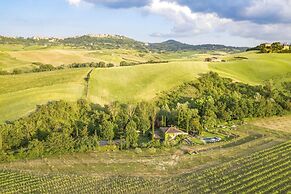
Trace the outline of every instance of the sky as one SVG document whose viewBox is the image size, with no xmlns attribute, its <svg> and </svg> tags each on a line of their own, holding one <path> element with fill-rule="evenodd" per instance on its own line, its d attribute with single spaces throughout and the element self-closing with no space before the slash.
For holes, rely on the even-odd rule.
<svg viewBox="0 0 291 194">
<path fill-rule="evenodd" d="M 291 42 L 291 0 L 0 0 L 0 35 L 29 37 L 33 36 L 54 37 L 65 37 L 89 34 L 113 34 L 124 35 L 137 40 L 147 42 L 159 42 L 172 39 L 191 44 L 221 44 L 235 46 L 254 46 L 264 42 L 271 42 L 275 41 L 286 42 Z"/>
</svg>

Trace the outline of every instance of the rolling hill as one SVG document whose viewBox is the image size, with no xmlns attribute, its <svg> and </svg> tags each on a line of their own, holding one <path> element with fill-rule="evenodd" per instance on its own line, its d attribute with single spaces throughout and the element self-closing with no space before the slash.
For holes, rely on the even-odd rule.
<svg viewBox="0 0 291 194">
<path fill-rule="evenodd" d="M 169 40 L 159 43 L 146 43 L 139 41 L 124 36 L 116 35 L 102 34 L 100 35 L 87 35 L 72 37 L 61 39 L 52 37 L 50 38 L 42 38 L 38 37 L 26 38 L 18 38 L 6 37 L 0 36 L 0 44 L 19 44 L 27 46 L 37 45 L 42 46 L 57 46 L 61 45 L 76 48 L 80 48 L 93 50 L 104 49 L 127 49 L 136 50 L 144 52 L 177 51 L 201 51 L 199 52 L 215 51 L 234 52 L 245 51 L 248 47 L 236 47 L 221 45 L 212 44 L 194 45 L 187 44 L 174 40 Z"/>
<path fill-rule="evenodd" d="M 0 42 L 7 44 L 0 44 L 0 69 L 10 71 L 16 68 L 31 68 L 34 62 L 39 62 L 56 66 L 63 64 L 94 62 L 102 61 L 111 62 L 117 65 L 122 61 L 136 62 L 159 61 L 169 61 L 166 63 L 158 63 L 138 65 L 127 67 L 119 67 L 100 69 L 94 69 L 89 82 L 88 99 L 94 102 L 104 104 L 117 100 L 123 102 L 134 102 L 142 100 L 151 100 L 161 92 L 169 90 L 185 82 L 195 80 L 199 74 L 211 71 L 217 72 L 221 75 L 239 81 L 251 84 L 261 84 L 268 79 L 273 79 L 277 85 L 284 81 L 290 81 L 291 65 L 291 54 L 259 54 L 252 52 L 230 53 L 221 51 L 214 51 L 200 54 L 195 50 L 180 50 L 176 52 L 156 53 L 145 52 L 137 50 L 119 49 L 107 49 L 95 50 L 75 48 L 51 42 L 51 46 L 38 45 L 34 42 L 41 43 L 50 40 L 24 39 L 2 39 Z M 66 69 L 59 71 L 13 75 L 4 75 L 0 76 L 1 85 L 0 88 L 0 122 L 7 120 L 13 120 L 34 110 L 35 106 L 53 100 L 63 99 L 68 100 L 75 100 L 83 96 L 85 84 L 84 79 L 90 70 L 89 68 L 84 68 L 80 69 Z M 171 44 L 171 49 L 177 49 L 192 48 L 192 46 L 181 44 L 174 41 L 169 41 L 163 45 Z M 215 57 L 226 60 L 226 62 L 204 62 L 205 57 Z M 127 41 L 127 39 L 121 36 L 116 36 L 117 40 Z M 76 44 L 83 39 L 89 37 L 80 37 L 81 39 L 74 38 Z M 88 39 L 99 39 L 101 38 L 92 36 Z M 102 37 L 106 39 L 113 37 Z M 72 40 L 67 40 L 69 44 Z M 177 44 L 181 46 L 174 47 Z"/>
<path fill-rule="evenodd" d="M 239 52 L 244 51 L 248 48 L 246 47 L 235 47 L 222 45 L 212 44 L 192 45 L 183 43 L 173 40 L 167 40 L 167 41 L 160 43 L 151 43 L 149 44 L 149 48 L 154 51 L 186 51 L 188 50 L 193 51 L 204 52 L 215 51 L 234 52 Z"/>
</svg>

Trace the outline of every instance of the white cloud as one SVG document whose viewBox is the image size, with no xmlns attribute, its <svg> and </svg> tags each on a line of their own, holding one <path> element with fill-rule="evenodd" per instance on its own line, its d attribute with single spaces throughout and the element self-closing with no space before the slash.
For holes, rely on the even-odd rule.
<svg viewBox="0 0 291 194">
<path fill-rule="evenodd" d="M 80 4 L 82 0 L 66 0 L 68 1 L 70 5 L 79 6 L 79 4 Z"/>
<path fill-rule="evenodd" d="M 235 21 L 231 19 L 219 17 L 216 13 L 212 13 L 192 12 L 190 8 L 186 6 L 178 4 L 177 2 L 173 1 L 152 0 L 151 4 L 145 7 L 146 10 L 151 13 L 160 15 L 164 17 L 173 22 L 173 27 L 170 33 L 165 34 L 155 33 L 151 35 L 155 36 L 176 37 L 197 35 L 214 32 L 219 33 L 227 33 L 236 36 L 248 38 L 254 38 L 260 40 L 280 40 L 282 41 L 291 40 L 291 33 L 287 33 L 291 31 L 291 24 L 283 24 L 279 23 L 269 24 L 258 24 L 251 21 Z M 249 10 L 248 14 L 255 13 L 256 11 L 255 4 L 253 4 L 253 8 Z M 271 1 L 267 0 L 254 0 L 256 1 L 265 1 L 265 6 L 269 6 Z M 286 11 L 285 15 L 290 13 Z"/>
<path fill-rule="evenodd" d="M 268 21 L 270 20 L 274 22 L 278 21 L 285 22 L 291 22 L 291 0 L 253 0 L 249 6 L 245 8 L 243 12 L 246 17 L 249 18 L 255 18 L 263 20 L 266 19 L 266 22 L 270 22 Z"/>
<path fill-rule="evenodd" d="M 180 34 L 189 35 L 205 33 L 212 31 L 220 25 L 226 24 L 232 20 L 221 18 L 219 18 L 216 14 L 212 13 L 201 13 L 197 12 L 197 13 L 192 12 L 190 8 L 186 6 L 180 5 L 173 1 L 169 1 L 153 0 L 150 5 L 146 6 L 145 9 L 151 13 L 160 15 L 166 18 L 174 23 L 174 26 L 172 30 L 171 34 L 175 35 L 182 35 Z"/>
<path fill-rule="evenodd" d="M 112 8 L 121 8 L 140 7 L 140 9 L 149 13 L 162 16 L 174 24 L 171 31 L 165 34 L 157 33 L 151 34 L 154 36 L 179 37 L 183 37 L 192 36 L 210 33 L 227 33 L 234 36 L 249 38 L 254 38 L 258 40 L 267 40 L 271 41 L 276 40 L 291 41 L 291 29 L 291 0 L 250 0 L 251 3 L 246 7 L 242 7 L 242 11 L 245 15 L 245 18 L 250 18 L 243 20 L 237 20 L 220 16 L 214 12 L 211 13 L 207 12 L 194 12 L 187 6 L 179 3 L 181 0 L 139 0 L 141 1 L 133 0 L 129 1 L 123 0 L 66 0 L 72 5 L 78 6 L 81 3 L 101 4 L 107 3 Z M 269 18 L 274 18 L 272 23 Z M 269 20 L 265 21 L 267 17 Z"/>
</svg>

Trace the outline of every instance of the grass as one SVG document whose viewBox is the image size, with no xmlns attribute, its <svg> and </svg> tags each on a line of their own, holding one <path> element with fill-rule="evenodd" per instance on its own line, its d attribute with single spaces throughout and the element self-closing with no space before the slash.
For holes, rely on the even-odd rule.
<svg viewBox="0 0 291 194">
<path fill-rule="evenodd" d="M 47 101 L 64 99 L 65 100 L 74 101 L 82 97 L 84 89 L 84 78 L 89 70 L 90 69 L 72 69 L 70 70 L 56 71 L 52 72 L 48 72 L 25 74 L 9 76 L 0 76 L 0 83 L 1 81 L 0 90 L 0 122 L 7 120 L 11 120 L 16 119 L 28 113 L 33 110 L 39 104 L 47 103 Z"/>
<path fill-rule="evenodd" d="M 1 52 L 0 50 L 0 71 L 1 69 L 4 70 L 11 71 L 16 68 L 26 68 L 32 65 L 30 64 L 32 63 L 24 61 L 17 59 L 16 58 L 11 56 L 7 53 L 5 52 Z"/>
<path fill-rule="evenodd" d="M 107 63 L 113 63 L 118 66 L 121 61 L 136 62 L 146 62 L 150 60 L 160 60 L 159 55 L 157 54 L 145 53 L 141 53 L 135 50 L 126 50 L 122 49 L 110 50 L 106 49 L 98 50 L 94 50 L 76 49 L 67 47 L 63 47 L 59 46 L 52 47 L 30 46 L 26 47 L 22 45 L 6 45 L 0 44 L 0 69 L 11 71 L 15 68 L 31 68 L 33 62 L 39 62 L 45 64 L 51 64 L 55 66 L 66 64 L 76 63 L 97 62 L 103 61 Z"/>
<path fill-rule="evenodd" d="M 199 73 L 204 73 L 209 71 L 207 65 L 194 62 L 169 62 L 171 63 L 159 64 L 150 64 L 127 67 L 114 68 L 108 69 L 95 69 L 92 74 L 89 85 L 89 99 L 95 102 L 102 103 L 102 104 L 114 101 L 116 100 L 124 102 L 128 102 L 144 100 L 149 100 L 155 97 L 157 93 L 170 89 L 181 84 L 186 81 L 190 81 L 195 79 Z"/>
<path fill-rule="evenodd" d="M 239 81 L 245 82 L 251 84 L 261 84 L 265 80 L 280 77 L 282 78 L 286 76 L 286 74 L 291 72 L 291 54 L 259 54 L 253 52 L 249 52 L 243 53 L 228 56 L 225 58 L 230 59 L 236 56 L 241 56 L 249 58 L 245 60 L 230 60 L 229 62 L 221 63 L 210 63 L 210 69 L 216 71 L 222 75 L 232 78 Z"/>
<path fill-rule="evenodd" d="M 37 50 L 15 51 L 11 51 L 7 52 L 10 56 L 19 60 L 25 61 L 38 62 L 46 64 L 51 64 L 57 66 L 64 64 L 78 63 L 91 62 L 99 62 L 99 58 L 92 57 L 89 55 L 92 51 L 81 50 L 67 49 L 45 49 L 41 50 Z"/>
<path fill-rule="evenodd" d="M 275 130 L 277 130 L 291 133 L 291 115 L 287 115 L 287 116 L 278 117 L 262 118 L 258 119 L 254 119 L 251 123 L 256 126 L 267 128 Z"/>
<path fill-rule="evenodd" d="M 11 70 L 15 68 L 30 68 L 33 62 L 49 63 L 56 65 L 78 62 L 86 62 L 99 61 L 112 62 L 117 64 L 123 60 L 137 62 L 143 62 L 151 60 L 168 60 L 170 63 L 149 64 L 127 67 L 119 67 L 107 69 L 94 69 L 89 84 L 89 94 L 88 99 L 96 103 L 105 104 L 117 100 L 123 102 L 134 102 L 144 100 L 150 100 L 156 97 L 158 93 L 169 90 L 185 82 L 194 80 L 198 77 L 200 73 L 205 73 L 209 71 L 215 71 L 222 75 L 233 79 L 251 84 L 261 84 L 267 79 L 273 78 L 278 87 L 282 81 L 291 81 L 291 54 L 259 54 L 252 52 L 248 52 L 236 54 L 216 53 L 201 54 L 194 52 L 187 52 L 165 53 L 160 54 L 154 53 L 143 53 L 133 50 L 109 50 L 105 49 L 101 50 L 87 50 L 59 47 L 27 47 L 20 45 L 0 45 L 0 69 L 7 70 Z M 69 99 L 73 100 L 81 96 L 83 80 L 82 79 L 88 70 L 73 70 L 67 69 L 63 71 L 41 73 L 25 74 L 13 76 L 0 76 L 0 114 L 0 121 L 17 118 L 34 109 L 36 103 L 44 103 L 50 100 L 63 99 Z M 229 62 L 208 63 L 204 62 L 205 58 L 213 55 L 225 59 Z M 40 100 L 34 100 L 34 95 L 43 96 Z M 238 56 L 248 58 L 243 60 L 237 60 Z M 71 88 L 71 90 L 65 88 L 68 83 L 72 84 L 66 88 Z M 46 91 L 50 90 L 50 96 Z"/>
</svg>

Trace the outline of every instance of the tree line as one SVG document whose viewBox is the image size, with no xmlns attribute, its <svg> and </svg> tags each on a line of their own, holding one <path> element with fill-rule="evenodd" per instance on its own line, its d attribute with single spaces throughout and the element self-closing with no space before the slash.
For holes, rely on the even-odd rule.
<svg viewBox="0 0 291 194">
<path fill-rule="evenodd" d="M 273 43 L 268 43 L 260 44 L 260 45 L 253 48 L 246 49 L 248 50 L 246 51 L 250 51 L 255 50 L 260 51 L 260 53 L 291 53 L 291 45 L 289 44 L 283 44 L 279 42 L 275 42 Z"/>
<path fill-rule="evenodd" d="M 0 126 L 0 160 L 4 161 L 22 158 L 35 158 L 47 155 L 59 154 L 71 152 L 83 152 L 97 149 L 101 140 L 106 140 L 109 142 L 118 141 L 118 145 L 120 149 L 124 149 L 140 147 L 151 147 L 168 146 L 167 142 L 162 142 L 154 139 L 154 130 L 162 126 L 167 126 L 174 125 L 186 132 L 193 135 L 199 135 L 204 130 L 208 130 L 216 127 L 219 125 L 229 123 L 236 121 L 242 121 L 246 118 L 255 117 L 261 117 L 284 114 L 291 110 L 291 97 L 283 91 L 276 89 L 271 82 L 267 82 L 263 85 L 253 86 L 241 83 L 235 83 L 231 79 L 219 77 L 217 73 L 211 72 L 203 75 L 196 81 L 190 82 L 162 94 L 152 102 L 142 102 L 135 104 L 127 104 L 116 102 L 103 106 L 94 103 L 90 103 L 83 99 L 76 102 L 54 101 L 47 104 L 37 106 L 36 111 L 27 116 L 14 121 L 8 121 Z M 284 83 L 284 90 L 290 90 L 290 84 Z"/>
<path fill-rule="evenodd" d="M 11 72 L 0 70 L 0 75 L 14 75 L 26 73 L 33 73 L 40 72 L 55 71 L 60 70 L 68 68 L 109 68 L 114 67 L 114 64 L 112 63 L 106 63 L 102 61 L 101 62 L 97 62 L 79 63 L 74 63 L 67 65 L 54 66 L 50 64 L 44 64 L 37 62 L 31 63 L 35 66 L 31 69 L 27 69 L 25 70 L 16 68 Z"/>
<path fill-rule="evenodd" d="M 122 61 L 120 62 L 120 66 L 132 66 L 146 64 L 154 64 L 163 63 L 167 63 L 170 61 L 160 61 L 148 60 L 150 61 L 142 62 L 132 62 Z"/>
<path fill-rule="evenodd" d="M 49 71 L 55 71 L 64 69 L 69 68 L 111 68 L 116 66 L 112 63 L 106 63 L 102 61 L 98 62 L 94 62 L 80 63 L 74 63 L 67 65 L 54 66 L 50 64 L 44 64 L 37 62 L 31 63 L 35 66 L 31 69 L 22 69 L 16 68 L 11 72 L 0 70 L 0 75 L 16 75 L 26 73 L 44 72 Z M 169 62 L 167 61 L 157 61 L 149 60 L 151 61 L 143 62 L 130 62 L 122 61 L 120 62 L 120 66 L 131 66 L 145 64 L 167 63 Z"/>
</svg>

